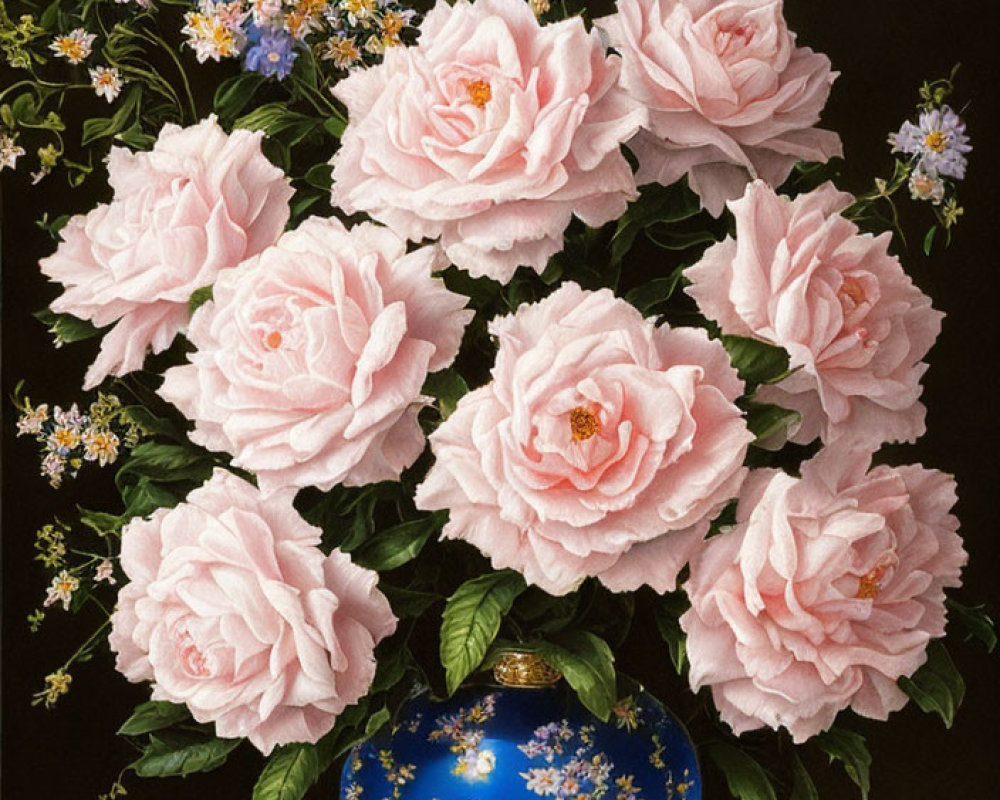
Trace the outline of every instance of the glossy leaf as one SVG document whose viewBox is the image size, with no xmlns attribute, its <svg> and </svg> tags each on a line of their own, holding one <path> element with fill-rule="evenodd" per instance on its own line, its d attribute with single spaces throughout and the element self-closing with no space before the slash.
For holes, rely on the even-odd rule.
<svg viewBox="0 0 1000 800">
<path fill-rule="evenodd" d="M 926 663 L 910 678 L 902 677 L 897 682 L 900 688 L 925 712 L 938 714 L 947 728 L 951 727 L 956 713 L 964 697 L 965 691 L 965 683 L 944 646 L 940 641 L 934 641 L 928 646 Z"/>
<path fill-rule="evenodd" d="M 273 752 L 264 767 L 253 789 L 252 800 L 300 800 L 320 776 L 320 765 L 315 745 L 307 743 L 293 743 L 279 748 Z"/>
<path fill-rule="evenodd" d="M 713 742 L 703 748 L 712 762 L 723 774 L 731 795 L 739 800 L 776 800 L 776 794 L 768 775 L 757 761 L 744 751 L 732 745 L 722 742 Z"/>
<path fill-rule="evenodd" d="M 575 690 L 582 703 L 598 718 L 607 721 L 617 700 L 614 657 L 610 647 L 604 640 L 587 631 L 577 630 L 557 636 L 552 642 L 533 643 L 531 649 L 552 666 L 561 672 L 569 685 Z"/>
<path fill-rule="evenodd" d="M 829 756 L 831 763 L 835 760 L 839 760 L 848 776 L 859 788 L 863 800 L 867 799 L 870 789 L 870 768 L 872 759 L 863 736 L 855 732 L 835 727 L 815 737 L 812 741 Z"/>
<path fill-rule="evenodd" d="M 184 731 L 164 731 L 150 734 L 150 741 L 140 758 L 131 765 L 139 777 L 157 777 L 178 776 L 210 771 L 224 764 L 229 754 L 243 741 L 239 739 L 222 739 Z"/>
<path fill-rule="evenodd" d="M 118 733 L 122 735 L 136 736 L 169 727 L 190 717 L 190 713 L 185 705 L 159 701 L 149 701 L 136 706 L 133 713 L 119 729 Z"/>
<path fill-rule="evenodd" d="M 423 518 L 402 523 L 379 533 L 352 554 L 356 563 L 367 568 L 382 572 L 393 570 L 416 558 L 428 539 L 439 531 L 447 518 L 447 512 L 440 511 Z"/>
<path fill-rule="evenodd" d="M 443 613 L 440 637 L 440 659 L 445 670 L 447 691 L 450 696 L 480 664 L 497 635 L 503 618 L 510 610 L 516 597 L 527 588 L 524 579 L 511 569 L 487 574 L 464 582 L 448 600 Z"/>
</svg>

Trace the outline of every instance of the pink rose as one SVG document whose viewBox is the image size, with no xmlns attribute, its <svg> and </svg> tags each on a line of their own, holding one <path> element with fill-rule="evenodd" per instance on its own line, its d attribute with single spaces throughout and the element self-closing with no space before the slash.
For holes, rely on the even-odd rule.
<svg viewBox="0 0 1000 800">
<path fill-rule="evenodd" d="M 691 579 L 685 587 L 693 605 L 679 620 L 686 633 L 692 689 L 709 686 L 722 717 L 737 734 L 763 726 L 788 728 L 797 743 L 831 726 L 838 712 L 849 705 L 860 715 L 882 720 L 908 700 L 895 683 L 900 676 L 911 676 L 925 660 L 928 640 L 945 635 L 944 587 L 960 586 L 960 570 L 967 560 L 951 509 L 955 501 L 955 482 L 943 473 L 918 466 L 868 468 L 870 454 L 850 446 L 833 446 L 803 465 L 801 480 L 774 470 L 754 471 L 743 486 L 735 528 L 709 540 L 691 563 Z"/>
<path fill-rule="evenodd" d="M 109 183 L 115 191 L 112 202 L 70 220 L 61 235 L 63 240 L 54 254 L 39 263 L 43 273 L 67 288 L 50 306 L 54 312 L 71 314 L 101 327 L 119 322 L 104 338 L 98 358 L 87 371 L 84 388 L 93 388 L 110 374 L 121 375 L 140 368 L 148 348 L 163 352 L 188 322 L 188 301 L 193 292 L 214 282 L 217 272 L 261 251 L 277 239 L 289 217 L 288 201 L 293 191 L 283 173 L 266 159 L 259 148 L 263 133 L 237 130 L 228 136 L 211 117 L 185 130 L 171 124 L 165 125 L 152 151 L 132 153 L 125 148 L 113 147 L 108 160 Z"/>
<path fill-rule="evenodd" d="M 749 178 L 760 177 L 774 186 L 780 186 L 798 160 L 825 161 L 842 153 L 838 135 L 815 127 L 835 77 L 827 57 L 796 45 L 783 17 L 781 0 L 618 0 L 618 13 L 596 21 L 622 56 L 621 84 L 631 96 L 649 108 L 649 123 L 628 145 L 640 163 L 636 182 L 670 185 L 687 173 L 690 187 L 700 195 L 703 206 L 718 217 L 726 200 L 739 198 Z"/>
<path fill-rule="evenodd" d="M 403 241 L 386 229 L 367 223 L 348 230 L 336 219 L 311 218 L 281 237 L 278 243 L 236 269 L 220 272 L 211 300 L 193 315 L 188 336 L 199 350 L 190 356 L 191 364 L 168 370 L 159 393 L 195 422 L 192 440 L 210 449 L 230 452 L 236 465 L 254 472 L 265 494 L 282 487 L 356 485 L 394 479 L 419 456 L 426 444 L 416 416 L 429 399 L 419 393 L 428 373 L 442 369 L 453 361 L 472 311 L 462 310 L 467 298 L 449 292 L 430 272 L 448 264 L 438 247 L 425 247 L 408 254 Z"/>
<path fill-rule="evenodd" d="M 148 519 L 135 519 L 123 530 L 121 565 L 131 582 L 121 590 L 109 640 L 117 656 L 117 667 L 131 682 L 154 681 L 152 699 L 186 704 L 197 722 L 214 721 L 218 737 L 246 737 L 265 754 L 280 744 L 296 741 L 315 742 L 333 727 L 337 715 L 367 692 L 375 673 L 374 644 L 394 631 L 397 622 L 386 599 L 376 588 L 377 574 L 353 564 L 347 555 L 335 549 L 328 557 L 319 550 L 320 532 L 298 516 L 287 493 L 266 499 L 252 485 L 221 469 L 175 509 L 160 508 Z"/>
<path fill-rule="evenodd" d="M 674 587 L 677 575 L 706 534 L 712 517 L 737 493 L 746 471 L 741 466 L 751 436 L 734 401 L 744 389 L 722 346 L 698 329 L 658 327 L 608 290 L 589 292 L 570 282 L 539 303 L 521 306 L 515 314 L 494 320 L 489 330 L 500 342 L 492 383 L 463 396 L 456 410 L 430 437 L 436 461 L 415 495 L 419 509 L 450 509 L 443 536 L 468 540 L 491 558 L 495 569 L 511 567 L 551 594 L 569 593 L 587 576 L 596 576 L 613 591 L 633 590 L 646 583 L 662 592 Z"/>
<path fill-rule="evenodd" d="M 856 226 L 836 213 L 854 201 L 828 183 L 793 200 L 778 196 L 760 180 L 748 186 L 744 198 L 729 205 L 736 219 L 736 236 L 708 249 L 699 263 L 685 271 L 692 284 L 686 289 L 707 317 L 717 322 L 725 333 L 757 338 L 786 348 L 796 372 L 775 385 L 760 387 L 756 399 L 799 411 L 803 421 L 790 440 L 805 444 L 819 436 L 827 443 L 848 432 L 875 446 L 887 441 L 913 441 L 923 433 L 925 408 L 917 401 L 921 391 L 920 378 L 928 366 L 921 362 L 938 335 L 942 314 L 932 309 L 929 300 L 904 273 L 897 258 L 888 254 L 889 234 L 876 237 L 860 234 Z"/>
<path fill-rule="evenodd" d="M 381 65 L 353 73 L 334 87 L 334 95 L 346 104 L 351 119 L 333 162 L 333 202 L 351 213 L 363 210 L 412 241 L 440 237 L 449 259 L 472 274 L 506 282 L 520 264 L 542 272 L 549 257 L 563 247 L 563 233 L 573 214 L 594 227 L 619 217 L 636 194 L 632 173 L 618 146 L 636 131 L 646 115 L 616 86 L 620 59 L 607 55 L 596 31 L 587 33 L 580 17 L 542 27 L 524 0 L 458 0 L 453 7 L 441 0 L 423 21 L 418 46 L 389 48 Z"/>
</svg>

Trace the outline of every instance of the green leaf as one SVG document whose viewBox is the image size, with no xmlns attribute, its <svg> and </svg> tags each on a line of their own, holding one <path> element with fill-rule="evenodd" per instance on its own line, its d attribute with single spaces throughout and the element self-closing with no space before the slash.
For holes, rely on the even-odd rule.
<svg viewBox="0 0 1000 800">
<path fill-rule="evenodd" d="M 202 482 L 210 477 L 214 466 L 214 461 L 203 451 L 190 446 L 179 444 L 166 444 L 147 441 L 136 446 L 129 457 L 120 468 L 115 479 L 119 489 L 134 479 L 144 477 L 159 481 L 169 482 L 187 480 Z"/>
<path fill-rule="evenodd" d="M 855 732 L 840 728 L 835 727 L 815 737 L 812 741 L 829 756 L 831 764 L 835 759 L 841 761 L 848 777 L 859 787 L 863 800 L 867 799 L 870 788 L 870 768 L 872 760 L 863 736 Z"/>
<path fill-rule="evenodd" d="M 289 109 L 286 104 L 279 102 L 272 102 L 257 107 L 235 121 L 234 126 L 254 130 L 263 130 L 269 137 L 280 138 L 286 146 L 291 147 L 300 142 L 323 124 L 321 120 Z"/>
<path fill-rule="evenodd" d="M 369 739 L 377 733 L 391 718 L 391 714 L 387 707 L 383 707 L 369 716 L 366 724 L 362 741 Z"/>
<path fill-rule="evenodd" d="M 135 736 L 163 729 L 189 718 L 190 714 L 186 706 L 162 701 L 149 701 L 136 706 L 133 713 L 117 731 L 119 735 Z"/>
<path fill-rule="evenodd" d="M 469 388 L 463 377 L 456 370 L 448 368 L 428 375 L 422 388 L 421 392 L 437 399 L 442 420 L 447 419 L 454 411 L 461 397 L 469 392 Z"/>
<path fill-rule="evenodd" d="M 777 405 L 747 401 L 746 405 L 747 409 L 746 419 L 748 428 L 755 436 L 754 444 L 765 442 L 780 431 L 784 430 L 802 418 L 800 412 L 783 408 Z"/>
<path fill-rule="evenodd" d="M 929 257 L 932 249 L 934 239 L 937 232 L 937 226 L 933 225 L 928 231 L 923 241 L 923 251 L 925 255 Z"/>
<path fill-rule="evenodd" d="M 307 171 L 304 177 L 305 182 L 312 186 L 325 192 L 329 192 L 332 185 L 332 166 L 328 163 L 321 163 L 313 166 Z"/>
<path fill-rule="evenodd" d="M 143 755 L 130 766 L 141 777 L 160 777 L 186 775 L 198 772 L 208 772 L 224 764 L 230 752 L 241 743 L 243 739 L 222 739 L 184 731 L 164 731 L 150 734 L 150 743 L 144 750 Z"/>
<path fill-rule="evenodd" d="M 185 432 L 177 423 L 172 420 L 157 416 L 144 405 L 130 405 L 122 408 L 121 412 L 124 419 L 140 428 L 144 434 L 165 436 L 186 445 L 189 441 Z"/>
<path fill-rule="evenodd" d="M 686 596 L 681 592 L 675 592 L 658 597 L 653 607 L 654 617 L 655 622 L 662 638 L 667 645 L 671 661 L 678 675 L 683 675 L 686 664 L 686 637 L 679 623 L 679 618 L 690 605 Z"/>
<path fill-rule="evenodd" d="M 324 121 L 323 126 L 327 133 L 332 137 L 339 140 L 346 128 L 346 121 L 333 116 L 331 116 Z"/>
<path fill-rule="evenodd" d="M 613 653 L 606 642 L 588 631 L 575 630 L 554 637 L 554 642 L 541 642 L 533 644 L 531 649 L 553 667 L 560 671 L 586 707 L 603 721 L 607 721 L 617 700 L 616 687 L 616 678 Z"/>
<path fill-rule="evenodd" d="M 724 776 L 731 795 L 740 800 L 776 800 L 775 791 L 767 774 L 757 761 L 740 749 L 724 742 L 713 742 L 703 747 L 711 760 Z"/>
<path fill-rule="evenodd" d="M 156 141 L 156 137 L 145 133 L 142 128 L 141 122 L 137 119 L 129 128 L 114 136 L 115 139 L 124 143 L 138 150 L 151 150 Z"/>
<path fill-rule="evenodd" d="M 783 348 L 750 338 L 723 334 L 720 339 L 741 379 L 751 384 L 774 383 L 789 375 L 789 356 Z"/>
<path fill-rule="evenodd" d="M 934 641 L 928 646 L 926 663 L 910 678 L 900 677 L 897 682 L 900 688 L 925 712 L 938 714 L 947 728 L 952 726 L 956 712 L 960 706 L 965 694 L 965 683 L 942 642 Z"/>
<path fill-rule="evenodd" d="M 57 314 L 46 308 L 34 313 L 33 316 L 47 326 L 49 332 L 53 334 L 56 340 L 56 346 L 86 340 L 101 335 L 107 329 L 94 327 L 90 322 L 67 314 Z"/>
<path fill-rule="evenodd" d="M 253 789 L 252 800 L 300 800 L 320 776 L 320 765 L 315 744 L 293 743 L 276 749 L 266 763 Z"/>
<path fill-rule="evenodd" d="M 102 536 L 120 531 L 121 528 L 126 520 L 120 516 L 102 512 L 90 510 L 77 506 L 81 523 L 88 527 L 96 533 Z"/>
<path fill-rule="evenodd" d="M 188 308 L 189 314 L 193 314 L 201 305 L 213 299 L 213 286 L 209 285 L 196 289 L 190 296 L 188 302 Z"/>
<path fill-rule="evenodd" d="M 643 187 L 639 198 L 631 204 L 626 212 L 619 220 L 611 242 L 611 264 L 620 264 L 626 253 L 630 250 L 639 231 L 659 222 L 678 222 L 695 216 L 700 210 L 700 203 L 696 195 L 689 190 L 684 183 L 677 183 L 667 188 L 654 183 Z"/>
<path fill-rule="evenodd" d="M 247 105 L 256 91 L 267 79 L 264 75 L 254 72 L 243 72 L 221 82 L 216 89 L 213 100 L 213 109 L 224 122 L 234 119 Z"/>
<path fill-rule="evenodd" d="M 657 278 L 631 290 L 625 295 L 625 299 L 634 306 L 644 315 L 648 315 L 653 308 L 669 299 L 673 294 L 683 278 L 684 265 L 678 267 L 667 277 Z"/>
<path fill-rule="evenodd" d="M 962 625 L 967 631 L 967 638 L 972 637 L 977 639 L 984 644 L 988 652 L 992 653 L 996 646 L 997 640 L 994 622 L 987 612 L 984 604 L 971 607 L 966 606 L 948 597 L 946 604 L 950 614 L 950 621 L 955 621 Z"/>
<path fill-rule="evenodd" d="M 575 617 L 580 605 L 581 596 L 580 592 L 574 592 L 558 597 L 553 596 L 536 587 L 529 587 L 527 591 L 520 596 L 514 609 L 522 625 L 522 629 L 542 634 L 554 633 L 565 629 Z"/>
<path fill-rule="evenodd" d="M 137 111 L 142 92 L 140 84 L 136 84 L 126 92 L 116 111 L 110 118 L 94 118 L 83 121 L 81 144 L 85 146 L 98 139 L 114 136 L 127 128 L 130 117 Z"/>
<path fill-rule="evenodd" d="M 426 517 L 402 523 L 379 533 L 368 541 L 352 554 L 353 560 L 361 566 L 381 572 L 390 571 L 407 563 L 417 556 L 429 538 L 440 530 L 447 518 L 447 511 L 438 511 Z"/>
<path fill-rule="evenodd" d="M 162 507 L 175 507 L 181 499 L 168 490 L 146 478 L 141 478 L 137 484 L 124 487 L 120 490 L 125 506 L 124 517 L 145 517 Z"/>
<path fill-rule="evenodd" d="M 805 767 L 798 754 L 793 752 L 792 755 L 793 785 L 791 795 L 789 800 L 820 800 L 819 794 L 811 777 Z"/>
<path fill-rule="evenodd" d="M 524 580 L 519 574 L 510 570 L 503 570 L 469 580 L 462 584 L 448 600 L 443 613 L 440 637 L 440 658 L 446 674 L 447 693 L 450 697 L 458 687 L 481 663 L 499 630 L 502 619 L 510 610 L 516 597 L 527 588 Z"/>
<path fill-rule="evenodd" d="M 445 600 L 442 596 L 433 593 L 402 588 L 382 583 L 379 588 L 389 601 L 394 614 L 399 618 L 418 617 L 437 602 Z"/>
<path fill-rule="evenodd" d="M 695 247 L 701 244 L 715 243 L 717 238 L 707 231 L 682 232 L 674 231 L 663 225 L 646 228 L 645 233 L 648 239 L 660 248 L 679 251 Z"/>
<path fill-rule="evenodd" d="M 377 669 L 369 691 L 370 695 L 389 690 L 403 678 L 411 662 L 410 652 L 406 646 L 391 640 L 376 651 L 376 661 Z"/>
</svg>

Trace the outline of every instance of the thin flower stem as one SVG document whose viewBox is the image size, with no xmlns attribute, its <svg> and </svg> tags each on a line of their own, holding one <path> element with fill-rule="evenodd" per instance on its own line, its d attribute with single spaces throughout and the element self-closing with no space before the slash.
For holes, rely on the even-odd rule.
<svg viewBox="0 0 1000 800">
<path fill-rule="evenodd" d="M 93 645 L 106 628 L 110 626 L 110 615 L 91 635 L 69 658 L 59 669 L 64 672 L 75 660 L 87 652 Z"/>
<path fill-rule="evenodd" d="M 193 124 L 198 122 L 198 112 L 187 74 L 179 58 L 170 46 L 160 37 L 148 31 L 141 31 L 138 36 L 145 38 L 161 47 L 170 57 L 176 66 L 182 80 L 185 92 L 189 105 Z"/>
</svg>

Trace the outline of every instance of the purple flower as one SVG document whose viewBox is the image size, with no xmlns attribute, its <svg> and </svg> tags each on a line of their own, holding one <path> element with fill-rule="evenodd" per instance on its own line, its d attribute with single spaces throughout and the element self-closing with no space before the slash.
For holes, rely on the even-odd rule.
<svg viewBox="0 0 1000 800">
<path fill-rule="evenodd" d="M 972 150 L 965 132 L 965 123 L 948 105 L 921 113 L 917 126 L 908 121 L 904 122 L 899 131 L 888 137 L 894 151 L 919 156 L 918 166 L 930 174 L 960 179 L 964 177 L 967 160 L 963 154 Z"/>
<path fill-rule="evenodd" d="M 266 76 L 277 76 L 280 81 L 290 74 L 297 54 L 293 49 L 294 41 L 290 35 L 281 29 L 258 28 L 259 37 L 250 37 L 256 43 L 245 52 L 244 68 L 249 71 L 257 72 Z"/>
</svg>

